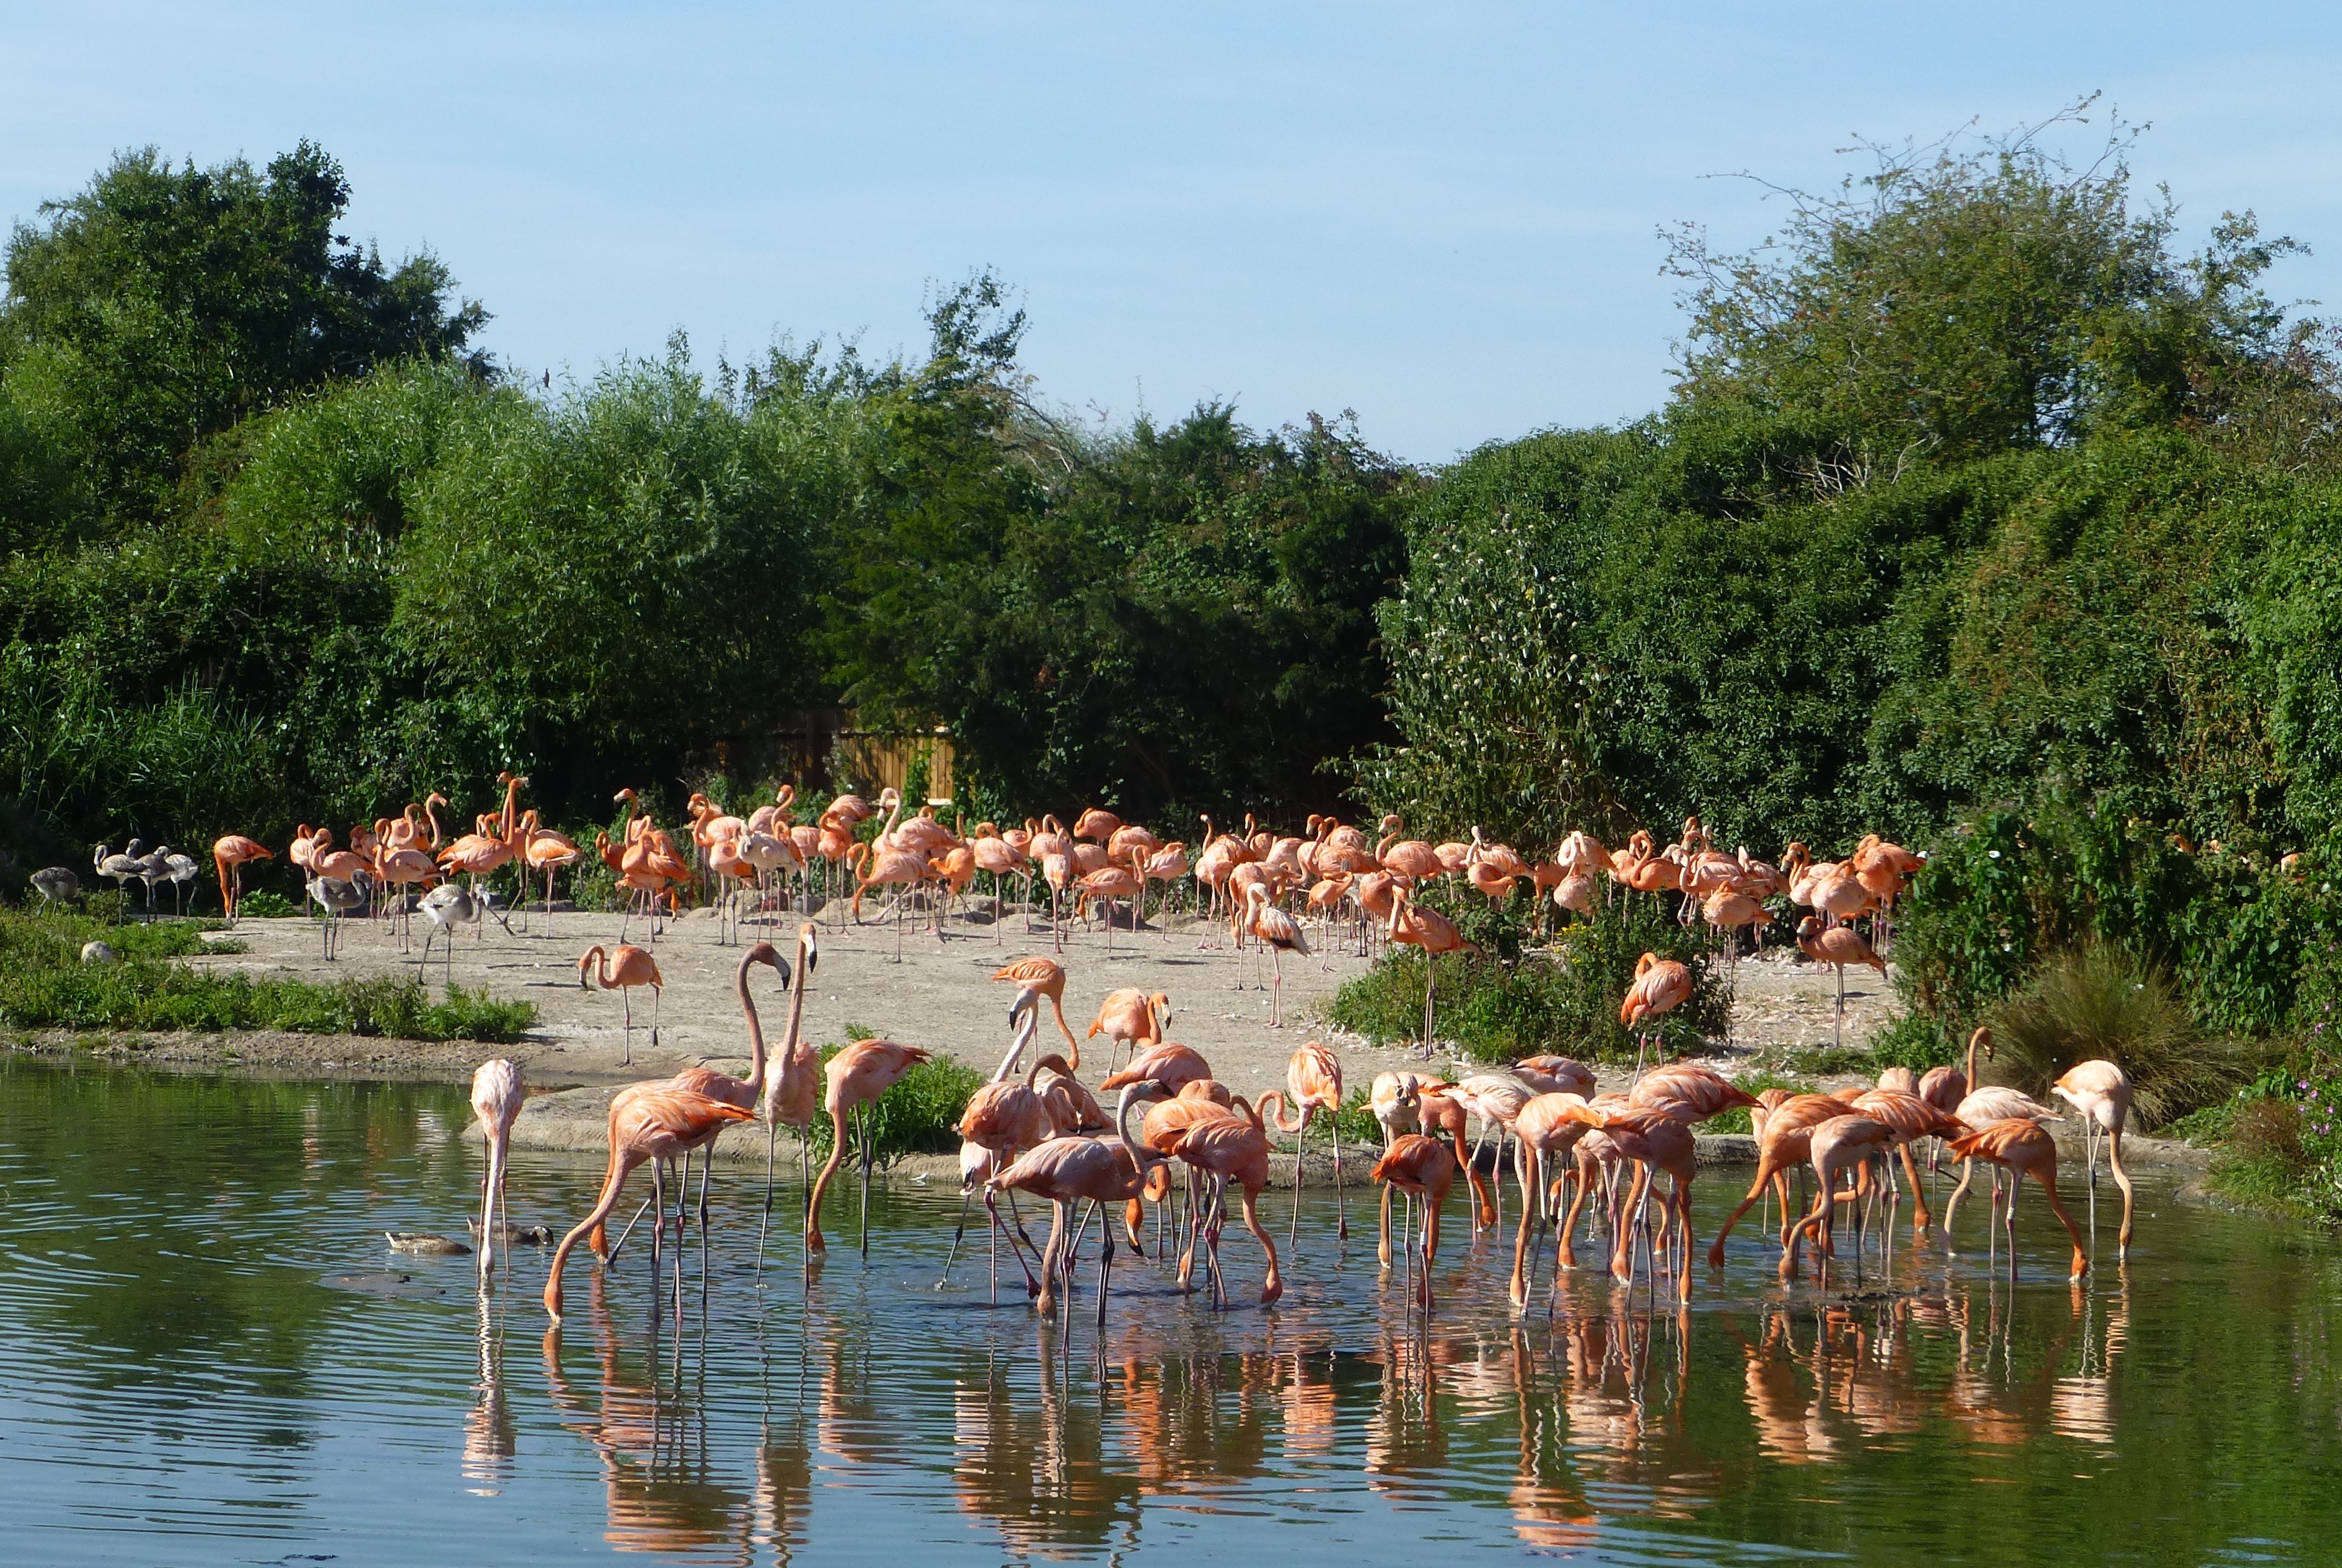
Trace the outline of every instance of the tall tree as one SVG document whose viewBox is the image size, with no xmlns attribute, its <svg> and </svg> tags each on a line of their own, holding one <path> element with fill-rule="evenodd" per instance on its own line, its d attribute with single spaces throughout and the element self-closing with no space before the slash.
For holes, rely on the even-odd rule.
<svg viewBox="0 0 2342 1568">
<path fill-rule="evenodd" d="M 152 147 L 122 155 L 79 195 L 42 205 L 40 224 L 17 224 L 7 245 L 5 299 L 0 299 L 0 394 L 21 410 L 14 422 L 55 427 L 62 412 L 100 508 L 115 520 L 158 513 L 197 443 L 305 389 L 407 355 L 457 359 L 483 373 L 488 363 L 468 346 L 488 315 L 475 301 L 451 302 L 455 280 L 427 251 L 391 265 L 338 231 L 351 194 L 340 165 L 307 141 L 256 171 L 241 157 L 207 168 L 172 165 Z"/>
</svg>

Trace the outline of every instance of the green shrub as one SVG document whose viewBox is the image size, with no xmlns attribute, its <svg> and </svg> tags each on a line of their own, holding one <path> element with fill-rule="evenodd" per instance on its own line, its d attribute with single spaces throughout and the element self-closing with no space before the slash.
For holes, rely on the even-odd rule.
<svg viewBox="0 0 2342 1568">
<path fill-rule="evenodd" d="M 10 1027 L 205 1032 L 271 1028 L 303 1033 L 335 1033 L 425 1040 L 464 1039 L 505 1043 L 520 1039 L 537 1019 L 534 1004 L 458 989 L 435 1004 L 420 984 L 408 978 L 350 978 L 329 985 L 195 970 L 170 960 L 205 951 L 235 950 L 234 944 L 205 944 L 200 933 L 219 922 L 168 921 L 112 926 L 81 914 L 0 914 L 0 1024 Z M 85 965 L 78 958 L 83 943 L 105 939 L 122 957 L 118 964 Z"/>
<path fill-rule="evenodd" d="M 1871 1036 L 1869 1053 L 1877 1067 L 1903 1066 L 1919 1074 L 1937 1065 L 1955 1065 L 1961 1062 L 1965 1041 L 1955 1036 L 1940 1020 L 1917 1011 L 1905 1011 Z"/>
<path fill-rule="evenodd" d="M 2241 1056 L 2230 1046 L 2205 1039 L 2165 976 L 2112 944 L 2094 942 L 2043 963 L 2023 991 L 1997 1008 L 1992 1018 L 1999 1074 L 2008 1082 L 2046 1101 L 2052 1083 L 2069 1067 L 2085 1061 L 2107 1059 L 2122 1068 L 2133 1090 L 2133 1115 L 2141 1126 L 2151 1128 L 2224 1097 L 2243 1075 Z"/>
<path fill-rule="evenodd" d="M 1694 975 L 1694 994 L 1658 1025 L 1664 1049 L 1673 1055 L 1692 1050 L 1728 1027 L 1730 997 L 1697 930 L 1685 930 L 1645 895 L 1615 895 L 1556 939 L 1552 954 L 1520 956 L 1452 954 L 1438 960 L 1435 1034 L 1473 1059 L 1495 1064 L 1549 1051 L 1591 1061 L 1632 1058 L 1635 1037 L 1617 1022 L 1620 1004 L 1643 952 L 1687 963 Z M 1419 950 L 1399 948 L 1366 974 L 1345 984 L 1326 1008 L 1327 1022 L 1384 1044 L 1420 1038 L 1426 991 L 1426 959 Z M 1488 912 L 1480 899 L 1479 920 L 1518 922 L 1519 911 Z"/>
<path fill-rule="evenodd" d="M 866 1111 L 875 1164 L 883 1169 L 906 1154 L 952 1153 L 961 1145 L 956 1125 L 975 1091 L 986 1081 L 983 1074 L 945 1055 L 915 1065 Z M 812 1153 L 816 1160 L 826 1159 L 835 1135 L 827 1115 L 818 1115 L 810 1128 Z M 842 1046 L 825 1046 L 820 1053 L 824 1069 Z M 858 1131 L 847 1152 L 849 1160 L 858 1156 Z"/>
<path fill-rule="evenodd" d="M 298 907 L 292 900 L 272 890 L 261 889 L 244 892 L 238 899 L 238 917 L 268 918 L 290 917 L 298 912 Z"/>
</svg>

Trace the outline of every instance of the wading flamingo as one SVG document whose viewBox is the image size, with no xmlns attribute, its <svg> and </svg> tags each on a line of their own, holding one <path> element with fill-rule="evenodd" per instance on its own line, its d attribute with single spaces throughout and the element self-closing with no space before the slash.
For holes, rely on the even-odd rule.
<svg viewBox="0 0 2342 1568">
<path fill-rule="evenodd" d="M 604 1184 L 594 1209 L 561 1238 L 555 1251 L 544 1295 L 545 1309 L 557 1324 L 563 1313 L 562 1277 L 567 1256 L 580 1240 L 599 1229 L 616 1207 L 628 1174 L 646 1159 L 664 1163 L 701 1145 L 728 1123 L 751 1119 L 751 1111 L 685 1090 L 654 1086 L 629 1100 L 622 1109 L 614 1099 L 608 1128 L 609 1161 Z M 654 1201 L 661 1205 L 663 1221 L 663 1193 L 656 1190 Z M 655 1190 L 660 1183 L 655 1167 Z"/>
<path fill-rule="evenodd" d="M 1394 1187 L 1422 1203 L 1421 1243 L 1419 1250 L 1409 1236 L 1405 1251 L 1409 1263 L 1419 1265 L 1415 1300 L 1426 1312 L 1432 1307 L 1431 1271 L 1437 1253 L 1440 1211 L 1455 1180 L 1456 1162 L 1449 1150 L 1437 1140 L 1420 1134 L 1409 1133 L 1398 1135 L 1371 1170 L 1370 1179 L 1388 1188 Z"/>
<path fill-rule="evenodd" d="M 1145 1099 L 1162 1098 L 1161 1085 L 1140 1082 L 1124 1087 L 1117 1109 L 1116 1141 L 1076 1137 L 1051 1139 L 1025 1154 L 987 1182 L 987 1197 L 1000 1190 L 1025 1191 L 1053 1203 L 1052 1229 L 1037 1285 L 1036 1308 L 1045 1314 L 1056 1310 L 1056 1280 L 1064 1270 L 1073 1240 L 1066 1223 L 1071 1204 L 1086 1200 L 1108 1207 L 1138 1199 L 1150 1174 L 1164 1159 L 1129 1137 L 1128 1118 L 1133 1105 Z M 1115 1245 L 1114 1225 L 1105 1224 L 1096 1318 L 1101 1329 L 1105 1321 Z"/>
<path fill-rule="evenodd" d="M 2121 1161 L 2121 1141 L 2132 1103 L 2132 1087 L 2120 1067 L 2110 1060 L 2098 1059 L 2079 1063 L 2058 1078 L 2050 1093 L 2068 1103 L 2083 1117 L 2088 1138 L 2088 1163 L 2094 1228 L 2097 1147 L 2101 1135 L 2105 1138 L 2112 1176 L 2122 1193 L 2123 1210 L 2118 1240 L 2118 1258 L 2127 1258 L 2133 1232 L 2134 1192 Z"/>
<path fill-rule="evenodd" d="M 1296 1137 L 1296 1173 L 1293 1216 L 1288 1246 L 1297 1245 L 1297 1218 L 1303 1183 L 1306 1128 L 1315 1115 L 1326 1115 L 1333 1139 L 1337 1211 L 1337 1241 L 1346 1241 L 1346 1216 L 1344 1203 L 1339 1115 L 1343 1104 L 1344 1073 L 1338 1055 L 1320 1042 L 1310 1041 L 1296 1050 L 1288 1059 L 1286 1085 L 1296 1118 L 1288 1125 L 1281 1114 L 1277 1120 L 1278 1130 Z"/>
<path fill-rule="evenodd" d="M 2055 1140 L 2036 1120 L 2011 1117 L 1951 1140 L 1952 1153 L 1965 1160 L 1982 1159 L 2009 1171 L 2012 1180 L 2004 1223 L 2012 1275 L 2016 1269 L 2015 1210 L 2023 1178 L 2029 1174 L 2039 1183 L 2051 1208 L 2070 1236 L 2073 1247 L 2069 1280 L 2079 1281 L 2088 1268 L 2082 1235 L 2061 1203 L 2056 1185 L 2057 1156 Z"/>
<path fill-rule="evenodd" d="M 803 1039 L 801 1027 L 805 994 L 818 957 L 817 927 L 810 921 L 799 924 L 796 968 L 792 978 L 789 1017 L 780 1047 L 766 1060 L 758 1103 L 760 1116 L 768 1128 L 767 1182 L 759 1244 L 760 1271 L 772 1206 L 778 1126 L 786 1124 L 796 1130 L 800 1142 L 801 1183 L 809 1197 L 811 1185 L 808 1132 L 820 1100 L 820 1064 L 817 1051 Z M 753 1001 L 744 995 L 743 1000 L 753 1034 L 758 1028 Z"/>
<path fill-rule="evenodd" d="M 830 1059 L 826 1070 L 825 1108 L 832 1120 L 834 1143 L 809 1195 L 806 1222 L 806 1243 L 808 1253 L 826 1252 L 826 1245 L 819 1225 L 821 1201 L 844 1156 L 847 1140 L 846 1115 L 851 1111 L 863 1110 L 861 1252 L 866 1260 L 868 1192 L 874 1151 L 869 1144 L 866 1108 L 916 1064 L 931 1059 L 931 1051 L 883 1040 L 866 1040 L 850 1044 Z"/>
<path fill-rule="evenodd" d="M 479 1230 L 479 1278 L 484 1287 L 492 1283 L 493 1263 L 500 1243 L 506 1243 L 506 1264 L 509 1269 L 508 1228 L 504 1209 L 505 1177 L 512 1128 L 525 1096 L 519 1065 L 509 1058 L 493 1058 L 477 1067 L 472 1083 L 471 1104 L 483 1129 L 486 1157 L 482 1186 L 482 1208 Z"/>
</svg>

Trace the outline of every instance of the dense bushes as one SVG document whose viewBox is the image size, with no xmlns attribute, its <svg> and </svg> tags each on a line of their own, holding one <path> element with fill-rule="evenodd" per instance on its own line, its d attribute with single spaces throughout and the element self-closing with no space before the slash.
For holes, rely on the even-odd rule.
<svg viewBox="0 0 2342 1568">
<path fill-rule="evenodd" d="M 1726 1029 L 1730 994 L 1700 936 L 1675 923 L 1648 895 L 1615 896 L 1556 938 L 1550 951 L 1521 954 L 1516 911 L 1496 913 L 1476 894 L 1455 913 L 1484 949 L 1482 955 L 1461 954 L 1437 960 L 1435 1034 L 1471 1058 L 1494 1063 L 1551 1051 L 1589 1061 L 1633 1060 L 1635 1038 L 1618 1021 L 1619 1002 L 1645 951 L 1686 963 L 1695 976 L 1693 996 L 1664 1018 L 1656 1032 L 1664 1051 L 1677 1055 Z M 1327 1022 L 1383 1043 L 1422 1039 L 1427 961 L 1419 951 L 1401 949 L 1369 974 L 1346 984 L 1327 1008 Z M 1445 904 L 1443 894 L 1426 894 L 1426 904 Z"/>
</svg>

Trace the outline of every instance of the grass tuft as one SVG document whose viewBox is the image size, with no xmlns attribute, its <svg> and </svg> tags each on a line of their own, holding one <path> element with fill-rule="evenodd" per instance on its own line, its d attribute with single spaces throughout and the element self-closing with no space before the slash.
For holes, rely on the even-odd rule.
<svg viewBox="0 0 2342 1568">
<path fill-rule="evenodd" d="M 2023 990 L 1995 1011 L 1992 1021 L 2000 1074 L 2027 1093 L 2046 1100 L 2054 1079 L 2079 1062 L 2106 1058 L 2120 1066 L 2133 1086 L 2133 1114 L 2140 1127 L 2152 1128 L 2229 1094 L 2246 1074 L 2245 1063 L 2233 1047 L 2204 1037 L 2188 1009 L 2159 971 L 2143 965 L 2126 950 L 2110 943 L 2093 943 L 2044 961 Z"/>
</svg>

